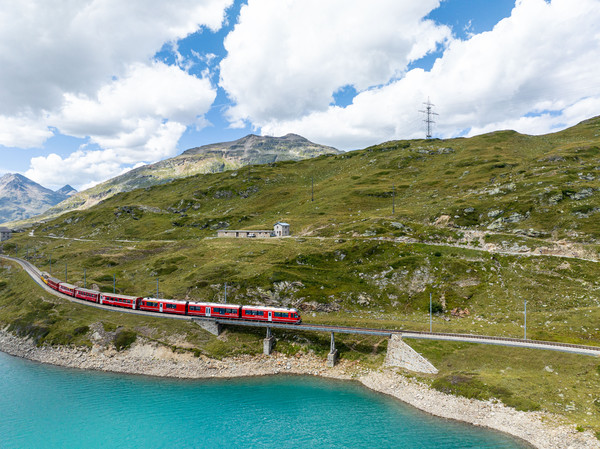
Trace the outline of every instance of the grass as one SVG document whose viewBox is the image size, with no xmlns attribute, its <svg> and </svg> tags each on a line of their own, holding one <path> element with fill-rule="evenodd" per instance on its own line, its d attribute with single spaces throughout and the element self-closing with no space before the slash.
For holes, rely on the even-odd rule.
<svg viewBox="0 0 600 449">
<path fill-rule="evenodd" d="M 335 156 L 323 156 L 311 160 L 244 167 L 232 172 L 196 176 L 117 195 L 86 211 L 74 211 L 32 228 L 33 234 L 17 233 L 0 247 L 6 253 L 27 256 L 42 269 L 62 278 L 67 267 L 69 282 L 111 292 L 113 288 L 124 294 L 156 295 L 157 283 L 160 297 L 222 302 L 226 282 L 230 303 L 283 305 L 300 308 L 305 322 L 421 330 L 429 330 L 429 294 L 437 305 L 432 327 L 437 331 L 523 337 L 523 305 L 527 300 L 527 337 L 534 339 L 600 345 L 600 283 L 597 276 L 599 255 L 600 165 L 599 118 L 552 135 L 531 137 L 512 132 L 499 132 L 468 139 L 397 141 Z M 558 413 L 577 424 L 600 432 L 600 399 L 592 386 L 598 382 L 598 361 L 589 357 L 476 345 L 409 341 L 441 370 L 437 377 L 425 379 L 438 389 L 471 397 L 496 398 L 519 409 L 540 409 Z M 37 288 L 31 293 L 31 281 L 14 266 L 4 262 L 0 271 L 0 322 L 19 334 L 33 337 L 38 344 L 91 345 L 87 329 L 99 322 L 112 336 L 123 335 L 123 348 L 136 335 L 180 349 L 217 358 L 262 352 L 263 331 L 231 327 L 219 340 L 191 323 L 106 312 L 60 301 Z M 370 366 L 380 366 L 386 350 L 385 340 L 340 334 L 335 340 L 342 357 Z M 310 351 L 324 357 L 329 349 L 329 336 L 315 333 L 278 332 L 276 350 L 290 355 Z M 291 223 L 293 237 L 282 239 L 216 239 L 216 229 L 262 229 L 281 219 Z M 559 248 L 573 258 L 508 254 L 524 250 L 541 253 Z M 469 310 L 462 318 L 451 315 L 452 309 Z M 495 245 L 499 253 L 483 252 L 484 245 Z M 447 225 L 434 224 L 444 214 Z M 314 178 L 315 200 L 309 198 Z"/>
<path fill-rule="evenodd" d="M 597 387 L 600 377 L 600 362 L 594 357 L 517 348 L 500 347 L 492 348 L 482 345 L 445 342 L 428 342 L 417 340 L 406 340 L 410 345 L 434 364 L 439 370 L 438 376 L 424 380 L 437 389 L 454 394 L 480 399 L 495 398 L 519 410 L 540 410 L 564 416 L 569 422 L 575 422 L 587 429 L 600 430 L 600 409 L 597 405 L 599 398 Z"/>
</svg>

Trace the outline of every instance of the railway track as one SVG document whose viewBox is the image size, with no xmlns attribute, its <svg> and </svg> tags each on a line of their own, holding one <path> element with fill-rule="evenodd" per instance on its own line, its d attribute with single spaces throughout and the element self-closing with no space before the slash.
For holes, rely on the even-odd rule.
<svg viewBox="0 0 600 449">
<path fill-rule="evenodd" d="M 8 256 L 0 255 L 0 257 L 20 264 L 38 285 L 42 286 L 45 290 L 59 297 L 75 302 L 116 312 L 137 314 L 162 318 L 200 321 L 205 320 L 215 322 L 222 325 L 226 325 L 250 327 L 260 327 L 272 329 L 283 329 L 301 331 L 309 331 L 333 333 L 343 333 L 384 336 L 389 337 L 393 334 L 400 334 L 402 338 L 423 339 L 442 341 L 452 341 L 540 349 L 550 350 L 595 356 L 600 356 L 600 347 L 557 342 L 519 339 L 515 338 L 480 335 L 416 331 L 397 329 L 381 329 L 305 323 L 297 324 L 284 324 L 268 322 L 252 322 L 240 320 L 202 318 L 117 308 L 81 300 L 62 294 L 51 289 L 40 280 L 41 272 L 36 266 L 25 260 Z"/>
</svg>

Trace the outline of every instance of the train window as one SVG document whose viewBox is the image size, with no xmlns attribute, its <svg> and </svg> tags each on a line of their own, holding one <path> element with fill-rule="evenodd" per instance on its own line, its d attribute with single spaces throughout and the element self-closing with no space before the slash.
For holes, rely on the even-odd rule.
<svg viewBox="0 0 600 449">
<path fill-rule="evenodd" d="M 176 309 L 177 306 L 174 304 L 166 304 L 166 308 L 175 309 Z"/>
</svg>

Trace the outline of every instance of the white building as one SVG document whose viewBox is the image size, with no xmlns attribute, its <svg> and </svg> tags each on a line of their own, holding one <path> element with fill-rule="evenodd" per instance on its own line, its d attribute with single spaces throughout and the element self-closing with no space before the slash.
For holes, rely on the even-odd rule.
<svg viewBox="0 0 600 449">
<path fill-rule="evenodd" d="M 281 237 L 290 235 L 290 224 L 282 222 L 277 222 L 274 226 L 274 230 L 228 230 L 222 229 L 217 231 L 217 237 L 243 238 L 260 238 Z"/>
<path fill-rule="evenodd" d="M 218 237 L 248 238 L 267 238 L 275 236 L 273 231 L 269 230 L 218 230 L 217 233 Z"/>
<path fill-rule="evenodd" d="M 278 237 L 289 236 L 290 234 L 290 226 L 288 223 L 282 222 L 277 222 L 274 226 L 274 231 L 276 236 Z"/>
<path fill-rule="evenodd" d="M 2 241 L 7 240 L 11 238 L 11 230 L 5 227 L 0 227 L 0 241 Z"/>
</svg>

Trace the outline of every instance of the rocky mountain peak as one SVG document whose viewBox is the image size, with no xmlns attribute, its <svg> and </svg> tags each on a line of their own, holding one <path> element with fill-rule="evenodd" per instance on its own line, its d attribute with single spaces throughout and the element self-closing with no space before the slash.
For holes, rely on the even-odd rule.
<svg viewBox="0 0 600 449">
<path fill-rule="evenodd" d="M 56 193 L 58 193 L 62 194 L 66 196 L 70 196 L 76 194 L 78 191 L 68 184 L 57 190 L 56 189 Z"/>
<path fill-rule="evenodd" d="M 66 199 L 68 195 L 48 189 L 22 175 L 14 173 L 8 173 L 0 178 L 0 223 L 17 219 L 24 219 L 43 212 L 53 206 Z"/>
</svg>

